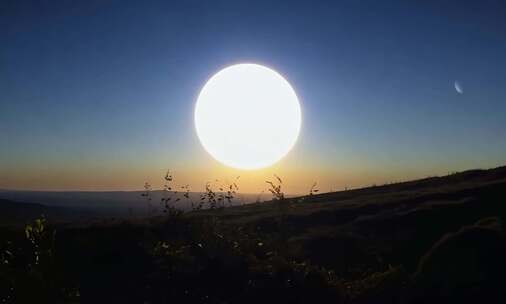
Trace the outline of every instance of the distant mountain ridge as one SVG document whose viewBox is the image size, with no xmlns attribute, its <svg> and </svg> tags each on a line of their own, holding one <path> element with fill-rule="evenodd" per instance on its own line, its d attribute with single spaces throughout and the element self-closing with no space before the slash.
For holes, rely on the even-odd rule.
<svg viewBox="0 0 506 304">
<path fill-rule="evenodd" d="M 18 202 L 4 199 L 0 199 L 0 226 L 23 225 L 36 218 L 43 216 L 51 220 L 70 220 L 75 219 L 85 214 L 89 215 L 89 213 L 78 213 L 71 209 L 62 207 L 56 207 L 46 206 L 38 203 Z"/>
<path fill-rule="evenodd" d="M 161 208 L 161 198 L 166 194 L 161 190 L 155 190 L 150 192 L 151 201 L 147 201 L 142 195 L 146 191 L 102 191 L 98 192 L 88 191 L 72 191 L 66 192 L 44 191 L 34 191 L 2 190 L 0 193 L 0 199 L 5 199 L 17 202 L 32 202 L 47 206 L 53 206 L 74 208 L 74 207 L 97 210 L 114 214 L 125 214 L 134 211 L 145 210 L 148 204 L 155 208 Z M 232 205 L 241 205 L 241 204 L 270 199 L 270 196 L 266 194 L 245 194 L 239 193 L 233 201 Z M 184 199 L 182 193 L 176 195 L 171 194 L 173 198 L 177 197 L 181 198 L 177 205 L 181 209 L 187 210 L 191 209 L 191 205 L 190 201 L 196 202 L 200 201 L 202 193 L 198 192 L 191 192 L 188 200 Z"/>
</svg>

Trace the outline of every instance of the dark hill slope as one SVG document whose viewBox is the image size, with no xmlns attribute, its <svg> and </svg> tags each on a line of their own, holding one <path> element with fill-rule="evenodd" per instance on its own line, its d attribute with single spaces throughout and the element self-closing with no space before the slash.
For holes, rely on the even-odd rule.
<svg viewBox="0 0 506 304">
<path fill-rule="evenodd" d="M 40 242 L 57 254 L 46 261 L 53 266 L 27 273 L 26 261 L 31 261 L 32 244 L 26 241 L 22 230 L 0 231 L 0 245 L 7 244 L 14 253 L 12 263 L 0 265 L 12 272 L 0 272 L 0 289 L 11 293 L 18 303 L 60 303 L 62 297 L 73 303 L 365 303 L 506 303 L 503 279 L 506 268 L 506 239 L 503 226 L 506 222 L 506 168 L 478 170 L 408 182 L 248 205 L 215 210 L 204 210 L 181 215 L 127 220 L 108 219 L 86 224 L 63 225 L 48 223 L 49 230 L 56 229 L 54 249 L 51 242 Z"/>
<path fill-rule="evenodd" d="M 275 202 L 271 202 L 230 208 L 216 213 L 221 219 L 232 224 L 252 226 L 263 234 L 269 235 L 281 232 L 286 236 L 287 245 L 297 249 L 297 253 L 325 266 L 350 275 L 356 270 L 358 274 L 367 269 L 374 269 L 387 262 L 393 265 L 401 264 L 411 270 L 415 269 L 419 259 L 443 234 L 459 230 L 462 226 L 470 225 L 483 218 L 492 217 L 506 218 L 506 167 L 487 170 L 473 170 L 442 177 L 435 177 L 402 183 L 289 199 L 286 208 Z"/>
</svg>

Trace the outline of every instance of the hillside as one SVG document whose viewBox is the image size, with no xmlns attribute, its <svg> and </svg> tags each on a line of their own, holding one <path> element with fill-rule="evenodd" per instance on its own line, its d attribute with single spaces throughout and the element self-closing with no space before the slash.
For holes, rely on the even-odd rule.
<svg viewBox="0 0 506 304">
<path fill-rule="evenodd" d="M 15 231 L 1 232 L 4 240 L 16 240 L 13 261 L 14 268 L 7 268 L 14 276 L 2 279 L 15 283 L 18 291 L 10 296 L 29 302 L 32 296 L 54 302 L 109 303 L 115 302 L 128 303 L 296 303 L 478 303 L 503 303 L 506 299 L 503 292 L 503 276 L 506 271 L 506 243 L 502 224 L 506 218 L 506 167 L 487 170 L 474 170 L 451 175 L 395 184 L 212 210 L 206 210 L 149 219 L 102 221 L 86 225 L 49 225 L 47 229 L 57 231 L 54 245 L 44 236 L 40 237 L 41 248 L 50 248 L 51 255 L 42 259 L 44 267 L 31 267 L 34 277 L 18 271 L 24 267 L 22 261 L 30 260 L 30 244 L 23 240 L 23 234 Z"/>
<path fill-rule="evenodd" d="M 385 263 L 394 265 L 402 264 L 411 271 L 415 270 L 419 257 L 444 234 L 458 231 L 461 227 L 473 224 L 483 218 L 494 217 L 504 218 L 506 214 L 506 166 L 489 170 L 473 170 L 442 177 L 436 177 L 396 184 L 302 197 L 290 199 L 291 205 L 283 214 L 282 227 L 275 227 L 274 223 L 278 223 L 281 211 L 277 203 L 264 203 L 228 208 L 218 213 L 218 217 L 224 221 L 234 224 L 254 226 L 265 235 L 284 229 L 288 237 L 288 244 L 294 246 L 306 258 L 318 261 L 318 264 L 338 270 L 344 275 L 354 276 L 353 270 L 364 265 L 355 265 L 357 255 L 369 260 L 381 259 Z M 366 266 L 375 268 L 374 263 Z"/>
</svg>

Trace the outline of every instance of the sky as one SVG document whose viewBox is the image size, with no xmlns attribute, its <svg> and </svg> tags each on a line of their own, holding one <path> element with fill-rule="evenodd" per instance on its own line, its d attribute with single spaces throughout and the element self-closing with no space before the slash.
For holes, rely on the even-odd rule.
<svg viewBox="0 0 506 304">
<path fill-rule="evenodd" d="M 6 0 L 0 2 L 0 188 L 34 190 L 140 190 L 146 180 L 156 188 L 161 185 L 164 172 L 170 168 L 177 183 L 190 185 L 194 191 L 203 190 L 206 180 L 226 180 L 241 175 L 241 192 L 259 192 L 266 189 L 265 180 L 276 174 L 282 176 L 286 193 L 305 193 L 317 181 L 320 192 L 407 180 L 475 168 L 490 168 L 506 164 L 506 3 L 500 0 L 468 1 L 369 1 L 363 0 L 323 1 L 93 1 L 38 1 Z M 299 96 L 302 112 L 301 134 L 293 150 L 277 164 L 263 170 L 245 171 L 228 168 L 216 162 L 202 147 L 195 132 L 193 114 L 196 97 L 208 78 L 224 67 L 241 62 L 253 62 L 275 69 L 289 81 Z M 461 94 L 454 88 L 457 80 Z"/>
</svg>

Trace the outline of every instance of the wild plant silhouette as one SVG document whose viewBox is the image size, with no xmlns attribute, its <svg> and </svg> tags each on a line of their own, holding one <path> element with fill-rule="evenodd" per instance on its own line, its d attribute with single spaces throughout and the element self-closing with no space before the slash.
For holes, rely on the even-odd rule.
<svg viewBox="0 0 506 304">
<path fill-rule="evenodd" d="M 311 196 L 318 193 L 319 191 L 319 189 L 317 189 L 317 184 L 315 181 L 311 187 L 309 191 L 309 196 Z"/>
<path fill-rule="evenodd" d="M 268 191 L 272 194 L 273 198 L 273 200 L 282 201 L 286 198 L 282 190 L 282 184 L 283 184 L 282 180 L 279 176 L 275 175 L 274 176 L 276 180 L 274 181 L 267 180 L 266 182 L 269 186 Z"/>
</svg>

